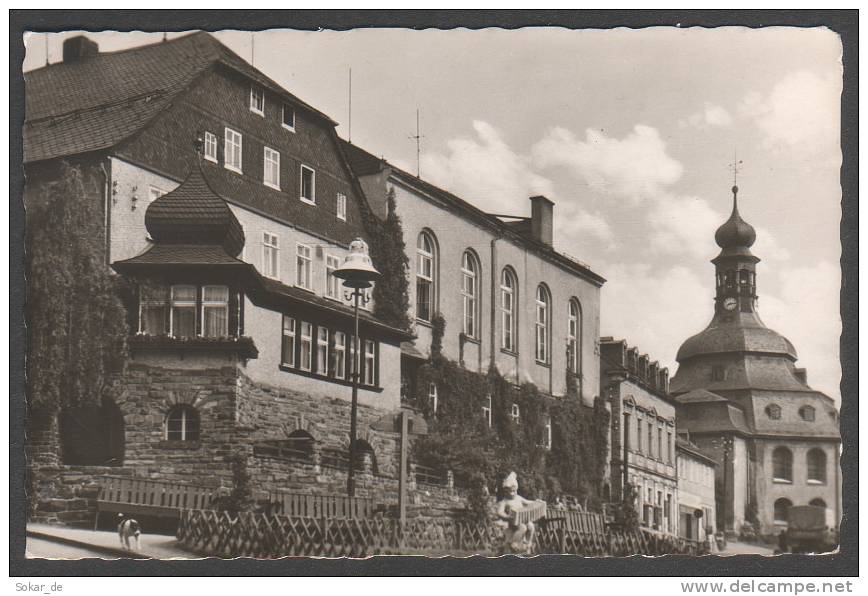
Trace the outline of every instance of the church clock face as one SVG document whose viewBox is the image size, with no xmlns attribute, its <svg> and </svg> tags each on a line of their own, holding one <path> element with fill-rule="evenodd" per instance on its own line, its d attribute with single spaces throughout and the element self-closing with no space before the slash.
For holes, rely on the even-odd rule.
<svg viewBox="0 0 868 596">
<path fill-rule="evenodd" d="M 735 309 L 737 305 L 737 299 L 733 297 L 729 297 L 724 300 L 723 305 L 725 309 L 731 311 Z"/>
</svg>

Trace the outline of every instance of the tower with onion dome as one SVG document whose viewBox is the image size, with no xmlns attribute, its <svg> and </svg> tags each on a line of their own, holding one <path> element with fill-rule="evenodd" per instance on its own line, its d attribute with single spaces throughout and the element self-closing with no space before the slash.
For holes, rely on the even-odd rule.
<svg viewBox="0 0 868 596">
<path fill-rule="evenodd" d="M 684 341 L 677 353 L 678 369 L 671 382 L 671 391 L 679 403 L 677 418 L 678 430 L 717 459 L 717 529 L 739 534 L 748 522 L 765 535 L 774 535 L 787 526 L 790 506 L 810 504 L 826 508 L 829 525 L 837 525 L 840 515 L 839 433 L 836 407 L 832 399 L 808 386 L 805 368 L 797 368 L 797 350 L 787 338 L 763 324 L 758 312 L 759 297 L 756 264 L 761 260 L 750 251 L 756 239 L 756 230 L 742 218 L 738 206 L 738 186 L 732 186 L 732 213 L 714 234 L 720 252 L 712 261 L 715 267 L 715 295 L 712 319 L 704 330 Z"/>
</svg>

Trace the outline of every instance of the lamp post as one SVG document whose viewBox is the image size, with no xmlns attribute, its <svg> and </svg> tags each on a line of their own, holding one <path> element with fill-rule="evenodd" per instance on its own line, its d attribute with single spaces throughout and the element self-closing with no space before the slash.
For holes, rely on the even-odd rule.
<svg viewBox="0 0 868 596">
<path fill-rule="evenodd" d="M 345 293 L 345 299 L 353 301 L 353 313 L 354 323 L 352 369 L 351 376 L 352 384 L 349 457 L 349 466 L 347 480 L 347 492 L 350 497 L 355 496 L 355 469 L 358 391 L 359 381 L 360 344 L 359 339 L 359 302 L 367 303 L 370 299 L 363 290 L 371 287 L 373 281 L 379 279 L 381 275 L 373 266 L 368 251 L 368 246 L 362 239 L 356 238 L 350 245 L 349 253 L 340 267 L 335 270 L 334 276 L 343 280 L 343 285 L 353 291 Z"/>
</svg>

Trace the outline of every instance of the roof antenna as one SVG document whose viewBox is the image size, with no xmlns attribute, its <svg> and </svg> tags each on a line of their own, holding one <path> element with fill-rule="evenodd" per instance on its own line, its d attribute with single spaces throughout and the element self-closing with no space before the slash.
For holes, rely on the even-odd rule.
<svg viewBox="0 0 868 596">
<path fill-rule="evenodd" d="M 251 62 L 250 60 L 251 65 L 255 66 L 255 41 L 254 32 L 251 32 Z"/>
<path fill-rule="evenodd" d="M 408 137 L 410 139 L 416 141 L 417 163 L 417 178 L 420 178 L 420 162 L 421 144 L 420 142 L 424 135 L 421 135 L 420 131 L 419 114 L 419 110 L 417 107 L 416 114 L 416 134 Z"/>
<path fill-rule="evenodd" d="M 167 41 L 167 32 L 163 31 L 162 41 L 165 42 Z"/>
<path fill-rule="evenodd" d="M 348 101 L 348 142 L 352 144 L 351 128 L 352 130 L 352 69 L 350 66 L 349 70 Z"/>
<path fill-rule="evenodd" d="M 45 35 L 45 66 L 49 66 L 49 33 L 46 32 L 44 35 Z"/>
</svg>

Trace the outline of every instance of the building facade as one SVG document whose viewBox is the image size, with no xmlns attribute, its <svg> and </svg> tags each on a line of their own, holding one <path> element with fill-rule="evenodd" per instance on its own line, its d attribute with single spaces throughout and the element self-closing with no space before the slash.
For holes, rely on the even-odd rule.
<svg viewBox="0 0 868 596">
<path fill-rule="evenodd" d="M 394 205 L 401 220 L 410 264 L 410 301 L 416 339 L 404 345 L 404 375 L 412 378 L 414 364 L 430 356 L 433 320 L 438 313 L 446 320 L 442 353 L 470 370 L 483 373 L 493 367 L 514 384 L 532 383 L 549 396 L 562 396 L 567 393 L 567 375 L 571 376 L 583 402 L 591 406 L 599 388 L 599 333 L 600 289 L 605 280 L 586 265 L 553 250 L 553 203 L 542 195 L 529 198 L 531 217 L 502 218 L 481 211 L 468 202 L 346 142 L 345 151 L 376 214 L 385 217 L 388 195 L 394 192 Z"/>
<path fill-rule="evenodd" d="M 716 530 L 715 469 L 717 465 L 713 458 L 685 439 L 679 437 L 676 441 L 676 451 L 678 486 L 678 534 L 685 538 L 697 541 L 706 541 Z"/>
<path fill-rule="evenodd" d="M 355 238 L 368 239 L 364 218 L 371 208 L 347 161 L 332 120 L 258 72 L 207 33 L 197 33 L 165 42 L 106 54 L 85 36 L 65 40 L 63 62 L 28 72 L 24 148 L 27 179 L 25 203 L 36 201 L 62 173 L 61 160 L 77 168 L 85 179 L 86 197 L 99 210 L 106 265 L 136 283 L 137 295 L 130 309 L 130 356 L 124 373 L 111 380 L 98 405 L 58 413 L 35 411 L 29 420 L 28 461 L 45 472 L 36 482 L 45 499 L 63 491 L 57 476 L 75 468 L 80 477 L 110 471 L 217 486 L 231 484 L 231 454 L 240 452 L 260 488 L 342 493 L 345 489 L 353 354 L 352 311 L 334 274 Z M 401 406 L 400 345 L 413 337 L 376 319 L 369 303 L 361 316 L 357 360 L 360 372 L 358 449 L 363 463 L 356 482 L 360 495 L 394 494 L 397 490 L 396 435 L 381 424 Z"/>
<path fill-rule="evenodd" d="M 615 500 L 621 500 L 630 486 L 633 491 L 641 525 L 668 534 L 678 534 L 678 485 L 676 443 L 676 403 L 669 393 L 668 369 L 662 368 L 646 354 L 641 354 L 637 348 L 628 346 L 627 341 L 604 337 L 600 339 L 601 393 L 611 404 L 610 462 L 612 494 Z"/>
<path fill-rule="evenodd" d="M 761 533 L 776 534 L 787 525 L 789 506 L 813 504 L 827 508 L 835 526 L 840 519 L 841 479 L 839 462 L 840 440 L 836 405 L 830 397 L 809 387 L 805 370 L 795 366 L 797 355 L 794 346 L 784 337 L 765 326 L 758 314 L 756 263 L 760 260 L 749 251 L 756 238 L 755 229 L 741 218 L 737 204 L 738 187 L 733 187 L 733 209 L 730 217 L 716 232 L 715 239 L 722 252 L 714 259 L 716 288 L 713 318 L 706 329 L 683 342 L 677 354 L 679 369 L 672 381 L 672 392 L 678 401 L 678 427 L 688 431 L 693 442 L 717 461 L 716 477 L 719 494 L 717 516 L 718 528 L 737 533 L 746 521 L 758 526 Z"/>
</svg>

